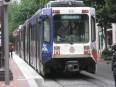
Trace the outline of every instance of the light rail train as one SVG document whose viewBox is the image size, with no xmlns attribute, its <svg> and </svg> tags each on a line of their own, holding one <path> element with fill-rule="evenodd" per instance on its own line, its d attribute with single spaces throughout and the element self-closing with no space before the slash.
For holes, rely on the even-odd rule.
<svg viewBox="0 0 116 87">
<path fill-rule="evenodd" d="M 71 1 L 67 0 L 69 1 L 50 1 L 46 4 L 44 8 L 38 10 L 30 19 L 26 20 L 24 24 L 20 25 L 14 32 L 16 34 L 15 39 L 16 37 L 16 52 L 29 64 L 36 70 L 44 76 L 55 71 L 61 72 L 67 71 L 74 72 L 78 72 L 82 70 L 83 70 L 87 71 L 91 73 L 95 73 L 96 69 L 97 56 L 96 39 L 96 32 L 95 23 L 96 25 L 95 9 L 91 7 L 86 7 L 83 3 L 82 1 Z"/>
</svg>

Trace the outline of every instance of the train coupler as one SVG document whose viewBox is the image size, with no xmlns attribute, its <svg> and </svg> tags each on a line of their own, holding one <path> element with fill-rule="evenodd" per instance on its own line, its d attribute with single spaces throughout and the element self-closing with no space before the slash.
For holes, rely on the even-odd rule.
<svg viewBox="0 0 116 87">
<path fill-rule="evenodd" d="M 80 71 L 79 70 L 79 65 L 78 61 L 66 61 L 65 66 L 65 71 L 74 72 Z"/>
</svg>

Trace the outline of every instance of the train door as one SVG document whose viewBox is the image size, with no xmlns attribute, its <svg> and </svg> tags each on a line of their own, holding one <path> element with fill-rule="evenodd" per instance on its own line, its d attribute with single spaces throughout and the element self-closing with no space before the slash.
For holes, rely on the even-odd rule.
<svg viewBox="0 0 116 87">
<path fill-rule="evenodd" d="M 36 68 L 36 42 L 35 44 L 36 36 L 36 24 L 35 24 L 31 26 L 30 27 L 30 32 L 31 30 L 30 35 L 30 63 L 33 68 Z"/>
<path fill-rule="evenodd" d="M 41 32 L 42 28 L 42 25 L 43 27 L 42 22 L 39 18 L 37 21 L 36 35 L 36 49 L 37 47 L 36 52 L 36 57 L 37 55 L 36 60 L 36 69 L 40 74 L 40 61 L 42 58 L 41 43 L 42 45 L 42 30 Z"/>
<path fill-rule="evenodd" d="M 21 44 L 21 49 L 20 47 L 21 53 L 21 57 L 23 60 L 24 57 L 24 53 L 23 55 L 24 51 L 24 43 L 23 45 L 24 41 L 24 36 L 23 38 L 24 29 L 22 27 L 21 34 L 21 40 L 20 38 Z"/>
<path fill-rule="evenodd" d="M 24 49 L 23 49 L 24 61 L 25 59 L 25 49 L 26 51 L 25 44 L 25 39 L 26 31 L 26 27 L 24 25 L 23 36 L 23 43 Z"/>
<path fill-rule="evenodd" d="M 39 34 L 38 36 L 39 32 L 38 33 L 39 29 L 39 24 L 37 20 L 36 22 L 35 35 L 35 46 L 36 50 L 35 55 L 36 60 L 35 63 L 35 68 L 38 72 L 39 68 L 39 63 L 38 52 L 39 54 L 38 49 L 39 51 L 38 46 L 38 40 L 39 36 L 38 38 Z"/>
<path fill-rule="evenodd" d="M 34 46 L 33 48 L 34 44 L 33 41 L 34 43 L 34 31 L 32 30 L 34 30 L 32 25 L 30 24 L 29 28 L 30 32 L 29 35 L 30 33 L 29 37 L 30 35 L 30 45 L 29 43 L 30 51 L 30 57 L 29 61 L 31 66 L 33 66 L 33 64 L 34 58 L 33 60 L 35 51 L 33 50 Z"/>
<path fill-rule="evenodd" d="M 25 31 L 25 61 L 28 62 L 27 59 L 28 61 L 28 31 L 27 24 L 26 22 Z"/>
<path fill-rule="evenodd" d="M 32 39 L 31 40 L 32 36 L 32 33 L 31 35 L 32 31 L 31 32 L 32 28 L 32 25 L 30 23 L 29 28 L 29 63 L 32 67 L 32 63 L 33 59 L 32 61 L 32 55 L 30 55 L 34 53 L 30 50 L 33 50 L 31 49 L 32 45 L 31 47 Z"/>
<path fill-rule="evenodd" d="M 33 66 L 36 70 L 36 64 L 37 58 L 36 54 L 37 56 L 37 50 L 36 39 L 37 31 L 36 27 L 37 28 L 35 23 L 33 29 L 34 27 L 33 31 L 33 35 L 34 33 L 33 38 L 33 48 L 34 52 L 33 56 L 34 56 L 33 62 Z"/>
<path fill-rule="evenodd" d="M 36 35 L 37 33 L 36 38 L 36 42 L 37 46 L 36 44 L 37 48 L 36 52 L 37 51 L 36 67 L 37 71 L 40 73 L 41 72 L 40 68 L 42 63 L 42 51 L 43 37 L 43 30 L 42 32 L 43 28 L 43 20 L 39 18 L 38 17 L 37 24 L 37 29 L 36 33 L 37 31 Z"/>
<path fill-rule="evenodd" d="M 19 31 L 19 44 L 18 45 L 19 49 L 18 50 L 20 58 L 21 56 L 21 31 Z"/>
<path fill-rule="evenodd" d="M 40 56 L 40 71 L 41 75 L 45 76 L 46 75 L 50 73 L 50 69 L 48 65 L 47 67 L 47 62 L 49 61 L 51 57 L 50 52 L 51 54 L 51 50 L 50 35 L 50 27 L 51 29 L 50 24 L 50 20 L 49 16 L 45 15 L 42 16 L 41 24 L 42 22 L 41 26 L 42 24 L 40 31 L 41 29 L 40 33 L 41 32 L 40 42 L 41 40 L 40 45 L 40 49 L 41 47 L 40 53 L 41 51 Z"/>
<path fill-rule="evenodd" d="M 31 25 L 27 26 L 27 59 L 26 61 L 29 65 L 30 63 L 30 30 L 29 26 Z"/>
</svg>

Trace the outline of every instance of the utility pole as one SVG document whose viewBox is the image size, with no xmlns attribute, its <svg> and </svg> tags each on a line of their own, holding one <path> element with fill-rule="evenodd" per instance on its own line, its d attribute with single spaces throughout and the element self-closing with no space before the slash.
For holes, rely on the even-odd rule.
<svg viewBox="0 0 116 87">
<path fill-rule="evenodd" d="M 8 85 L 9 85 L 9 81 L 10 83 L 9 78 L 9 45 L 8 47 L 9 40 L 8 35 L 9 37 L 8 32 L 8 6 L 6 5 L 4 5 L 4 51 L 5 65 L 5 84 Z"/>
<path fill-rule="evenodd" d="M 1 77 L 5 77 L 5 84 L 8 85 L 9 85 L 11 77 L 11 75 L 9 67 L 9 44 L 8 46 L 9 41 L 8 28 L 8 5 L 10 1 L 11 0 L 0 0 L 0 7 L 1 5 L 3 12 L 2 10 L 3 14 L 2 17 L 3 15 L 3 22 L 2 20 L 3 23 L 2 24 L 3 28 L 2 26 L 3 30 L 2 34 L 3 32 L 3 35 L 2 39 L 4 39 L 2 41 L 4 42 L 1 42 L 5 44 L 2 44 L 2 45 L 4 49 L 3 48 L 3 52 L 4 56 L 3 54 L 4 59 L 4 63 L 3 66 L 4 64 L 3 69 L 2 73 L 3 71 L 3 76 Z"/>
</svg>

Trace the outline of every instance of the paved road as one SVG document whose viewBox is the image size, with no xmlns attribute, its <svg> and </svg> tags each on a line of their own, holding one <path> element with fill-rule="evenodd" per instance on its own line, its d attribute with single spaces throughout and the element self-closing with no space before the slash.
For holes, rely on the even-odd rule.
<svg viewBox="0 0 116 87">
<path fill-rule="evenodd" d="M 103 77 L 106 79 L 113 80 L 113 77 L 111 67 L 111 61 L 101 61 L 97 63 L 97 71 L 96 75 Z"/>
<path fill-rule="evenodd" d="M 114 83 L 111 70 L 111 67 L 110 62 L 108 65 L 106 62 L 102 61 L 103 62 L 98 62 L 97 66 L 97 70 L 96 74 L 91 74 L 83 71 L 79 74 L 68 74 L 64 73 L 66 74 L 61 74 L 59 75 L 57 74 L 53 76 L 46 78 L 45 79 L 45 87 L 114 87 Z"/>
</svg>

